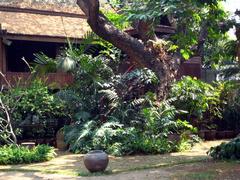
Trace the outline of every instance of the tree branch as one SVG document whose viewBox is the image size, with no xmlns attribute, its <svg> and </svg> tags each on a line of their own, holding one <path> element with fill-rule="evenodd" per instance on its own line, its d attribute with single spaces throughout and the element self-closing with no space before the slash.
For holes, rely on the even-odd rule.
<svg viewBox="0 0 240 180">
<path fill-rule="evenodd" d="M 144 43 L 132 37 L 128 34 L 117 29 L 104 15 L 99 12 L 99 0 L 78 0 L 77 3 L 81 9 L 85 12 L 88 19 L 88 23 L 94 32 L 101 37 L 112 44 L 120 49 L 129 55 L 130 59 L 140 65 L 143 66 L 150 68 L 151 64 L 151 59 L 154 59 L 154 56 L 151 51 L 150 51 L 146 48 L 145 47 Z"/>
<path fill-rule="evenodd" d="M 135 30 L 136 29 L 141 40 L 145 43 L 149 40 L 153 40 L 156 41 L 157 39 L 157 35 L 156 37 L 155 31 L 153 27 L 153 23 L 150 19 L 148 22 L 142 20 L 138 20 L 140 21 L 135 22 L 133 26 L 134 26 Z"/>
<path fill-rule="evenodd" d="M 151 24 L 148 22 L 140 21 L 138 29 L 140 35 L 145 43 L 137 39 L 132 37 L 128 34 L 116 28 L 104 15 L 99 12 L 99 0 L 77 0 L 77 3 L 79 6 L 85 13 L 87 17 L 88 23 L 93 31 L 99 36 L 105 40 L 111 43 L 115 46 L 120 49 L 128 55 L 130 60 L 135 64 L 137 64 L 142 67 L 146 67 L 152 70 L 160 80 L 158 91 L 158 99 L 161 100 L 165 98 L 172 82 L 175 78 L 177 73 L 176 73 L 179 66 L 177 59 L 174 59 L 172 55 L 168 55 L 165 50 L 161 41 L 156 41 L 155 36 L 149 36 L 148 31 Z M 149 41 L 148 42 L 149 38 L 155 39 L 153 41 Z"/>
<path fill-rule="evenodd" d="M 204 57 L 204 46 L 206 39 L 208 35 L 208 28 L 207 30 L 208 21 L 206 21 L 202 22 L 202 23 L 198 39 L 197 51 L 197 55 L 201 57 L 203 61 Z"/>
</svg>

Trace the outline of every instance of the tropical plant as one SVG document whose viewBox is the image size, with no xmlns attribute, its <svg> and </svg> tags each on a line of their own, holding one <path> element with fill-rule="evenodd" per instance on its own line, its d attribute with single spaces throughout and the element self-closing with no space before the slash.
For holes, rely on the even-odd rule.
<svg viewBox="0 0 240 180">
<path fill-rule="evenodd" d="M 189 121 L 192 119 L 197 118 L 199 121 L 197 125 L 198 127 L 204 125 L 206 125 L 206 122 L 211 124 L 212 123 L 214 119 L 221 119 L 222 117 L 222 110 L 220 98 L 221 94 L 221 88 L 216 88 L 213 86 L 196 79 L 189 77 L 184 77 L 182 80 L 173 85 L 172 89 L 171 90 L 170 97 L 174 97 L 178 100 L 172 103 L 178 109 L 180 109 L 188 112 L 185 117 L 181 117 L 188 120 Z M 201 122 L 204 119 L 205 123 Z"/>
<path fill-rule="evenodd" d="M 223 84 L 223 88 L 221 97 L 221 101 L 225 102 L 224 103 L 223 114 L 223 118 L 219 125 L 220 129 L 225 130 L 223 129 L 234 130 L 239 130 L 240 128 L 240 101 L 239 97 L 240 93 L 240 86 L 238 82 L 231 82 L 231 81 Z"/>
<path fill-rule="evenodd" d="M 97 122 L 93 120 L 89 120 L 85 122 L 84 122 L 77 124 L 76 123 L 71 125 L 67 126 L 64 127 L 64 131 L 65 139 L 66 143 L 70 144 L 70 148 L 69 149 L 74 152 L 87 152 L 93 149 L 92 140 L 93 137 L 97 128 Z"/>
<path fill-rule="evenodd" d="M 226 159 L 230 159 L 235 160 L 240 159 L 240 138 L 238 137 L 226 143 L 223 143 L 215 147 L 211 147 L 209 151 L 208 150 L 208 155 L 209 155 L 215 159 L 222 160 Z"/>
<path fill-rule="evenodd" d="M 236 32 L 236 40 L 231 40 L 226 43 L 225 44 L 224 51 L 225 53 L 230 55 L 230 56 L 227 60 L 222 68 L 220 68 L 220 77 L 221 77 L 226 80 L 232 80 L 239 81 L 240 77 L 240 37 L 240 23 L 235 21 L 231 24 L 235 26 Z M 239 11 L 236 11 L 235 14 L 240 17 L 240 15 Z"/>
<path fill-rule="evenodd" d="M 174 106 L 171 106 L 168 101 L 163 101 L 165 102 L 161 102 L 158 106 L 148 108 L 144 108 L 142 111 L 143 114 L 146 119 L 146 123 L 145 128 L 146 132 L 150 135 L 154 135 L 156 137 L 167 137 L 168 134 L 171 133 L 170 130 L 172 127 L 176 127 L 177 125 L 175 119 L 177 112 L 177 111 Z"/>
<path fill-rule="evenodd" d="M 67 118 L 67 112 L 65 115 L 64 108 L 65 110 L 64 104 L 60 101 L 51 93 L 46 85 L 40 80 L 35 80 L 27 87 L 17 87 L 13 88 L 8 91 L 1 93 L 1 98 L 9 108 L 11 113 L 10 116 L 12 123 L 13 129 L 18 132 L 17 134 L 19 135 L 21 131 L 28 134 L 27 136 L 42 136 L 46 133 L 51 133 L 49 132 L 54 130 L 50 129 L 46 129 L 50 123 L 57 121 L 57 119 L 62 119 L 62 120 Z M 23 128 L 29 126 L 34 126 L 39 125 L 39 128 L 33 128 L 25 130 L 27 129 Z"/>
<path fill-rule="evenodd" d="M 55 73 L 57 70 L 57 61 L 52 58 L 48 57 L 48 56 L 41 52 L 41 53 L 34 54 L 35 57 L 33 67 L 34 65 L 33 72 L 31 72 L 37 76 L 46 75 L 44 74 L 51 73 Z"/>
<path fill-rule="evenodd" d="M 46 161 L 48 161 L 54 158 L 55 156 L 56 155 L 53 147 L 50 147 L 46 145 L 39 145 L 33 148 L 34 149 L 28 149 L 30 148 L 14 145 L 10 145 L 8 146 L 4 146 L 0 147 L 0 152 L 1 156 L 0 157 L 0 165 L 22 164 L 41 162 Z"/>
</svg>

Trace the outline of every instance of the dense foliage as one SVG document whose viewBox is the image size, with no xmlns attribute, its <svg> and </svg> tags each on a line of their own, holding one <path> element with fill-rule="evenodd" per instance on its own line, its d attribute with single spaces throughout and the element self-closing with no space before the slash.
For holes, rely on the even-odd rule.
<svg viewBox="0 0 240 180">
<path fill-rule="evenodd" d="M 238 137 L 234 139 L 227 143 L 222 143 L 221 145 L 214 147 L 211 148 L 207 153 L 215 159 L 223 160 L 228 159 L 237 160 L 235 159 L 240 159 L 240 138 Z"/>
<path fill-rule="evenodd" d="M 180 113 L 175 107 L 170 104 L 175 100 L 170 100 L 159 103 L 156 102 L 155 88 L 159 82 L 154 73 L 148 69 L 136 69 L 128 71 L 123 74 L 119 73 L 118 65 L 120 62 L 120 56 L 117 57 L 118 51 L 111 51 L 105 50 L 100 52 L 100 55 L 94 56 L 83 53 L 82 48 L 78 47 L 71 50 L 67 50 L 67 55 L 70 59 L 74 59 L 76 63 L 75 67 L 72 72 L 75 78 L 75 83 L 73 87 L 64 90 L 60 90 L 56 95 L 69 109 L 72 119 L 71 124 L 65 126 L 64 131 L 66 143 L 70 144 L 70 150 L 77 152 L 87 152 L 93 149 L 102 149 L 107 151 L 108 153 L 118 155 L 138 153 L 162 153 L 185 149 L 181 144 L 190 144 L 190 138 L 187 134 L 197 132 L 187 121 L 176 119 L 176 115 Z M 169 139 L 169 134 L 175 134 L 179 137 L 180 141 L 173 141 Z M 112 67 L 112 60 L 108 58 L 113 56 L 116 64 Z"/>
<path fill-rule="evenodd" d="M 53 159 L 55 155 L 54 148 L 50 147 L 46 145 L 39 145 L 31 149 L 24 147 L 13 145 L 9 146 L 4 146 L 0 147 L 0 165 L 20 164 L 34 163 L 39 162 L 47 161 Z"/>
<path fill-rule="evenodd" d="M 239 82 L 227 82 L 229 83 L 225 83 L 224 90 L 225 93 L 222 94 L 222 97 L 226 103 L 223 110 L 223 119 L 220 126 L 219 126 L 221 130 L 233 130 L 238 131 L 240 128 L 240 90 L 240 86 Z"/>
<path fill-rule="evenodd" d="M 104 48 L 98 48 L 100 54 L 94 56 L 84 51 L 86 43 L 79 47 L 70 47 L 63 56 L 75 61 L 75 65 L 72 71 L 75 78 L 75 85 L 65 90 L 60 90 L 56 95 L 60 100 L 68 109 L 69 114 L 72 119 L 71 124 L 65 126 L 64 131 L 66 143 L 70 144 L 70 150 L 77 152 L 87 152 L 93 149 L 102 149 L 111 154 L 120 155 L 138 153 L 162 153 L 185 149 L 190 147 L 197 139 L 193 134 L 197 132 L 196 127 L 199 129 L 215 129 L 219 125 L 216 121 L 221 120 L 228 97 L 227 93 L 229 85 L 220 82 L 212 85 L 208 84 L 194 78 L 186 77 L 174 84 L 168 99 L 162 102 L 157 102 L 155 91 L 159 81 L 153 72 L 147 68 L 128 70 L 124 73 L 119 73 L 119 65 L 121 62 L 122 56 L 118 49 L 114 49 L 111 45 L 100 39 L 96 43 Z M 95 41 L 89 33 L 90 39 L 88 42 Z"/>
<path fill-rule="evenodd" d="M 175 46 L 185 59 L 189 59 L 192 55 L 201 55 L 203 59 L 204 66 L 211 67 L 215 67 L 227 59 L 232 54 L 224 53 L 224 43 L 228 41 L 226 33 L 232 25 L 231 21 L 228 21 L 228 13 L 226 12 L 221 4 L 222 0 L 211 0 L 207 1 L 195 0 L 186 0 L 182 1 L 176 0 L 165 1 L 149 0 L 138 0 L 134 1 L 124 0 L 108 0 L 113 7 L 122 11 L 126 19 L 132 22 L 141 21 L 152 23 L 152 32 L 154 27 L 154 26 L 159 24 L 163 18 L 167 16 L 171 24 L 176 27 L 176 33 L 168 39 L 174 42 Z M 203 44 L 203 55 L 196 51 L 202 42 Z"/>
<path fill-rule="evenodd" d="M 196 79 L 189 77 L 185 77 L 174 85 L 171 90 L 170 96 L 178 100 L 173 103 L 175 107 L 188 112 L 185 118 L 189 121 L 194 121 L 194 119 L 198 119 L 195 125 L 199 128 L 207 128 L 206 125 L 211 125 L 215 119 L 222 119 L 222 107 L 225 102 L 221 100 L 221 96 L 222 92 L 221 83 L 215 86 L 208 84 Z"/>
<path fill-rule="evenodd" d="M 67 112 L 64 112 L 64 106 L 62 102 L 55 98 L 54 94 L 50 92 L 48 88 L 43 81 L 39 80 L 35 80 L 27 87 L 21 86 L 13 88 L 8 91 L 1 93 L 1 97 L 4 103 L 8 106 L 10 114 L 11 121 L 17 135 L 19 136 L 24 133 L 25 138 L 33 138 L 33 137 L 37 138 L 44 137 L 49 135 L 54 137 L 53 126 L 57 125 L 56 123 L 59 119 L 63 121 L 66 117 Z"/>
<path fill-rule="evenodd" d="M 231 81 L 221 81 L 211 84 L 206 83 L 196 79 L 190 77 L 186 77 L 172 86 L 170 96 L 178 99 L 172 103 L 176 109 L 179 109 L 188 112 L 188 113 L 180 115 L 178 118 L 185 119 L 199 129 L 206 129 L 229 130 L 233 130 L 237 131 L 240 127 L 239 122 L 240 118 L 239 113 L 239 83 Z"/>
</svg>

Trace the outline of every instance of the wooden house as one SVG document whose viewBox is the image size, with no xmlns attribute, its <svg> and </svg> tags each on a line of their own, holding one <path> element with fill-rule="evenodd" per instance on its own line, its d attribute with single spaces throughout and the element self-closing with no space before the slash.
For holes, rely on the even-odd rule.
<svg viewBox="0 0 240 180">
<path fill-rule="evenodd" d="M 67 38 L 76 43 L 79 43 L 86 32 L 90 30 L 86 20 L 86 17 L 78 7 L 60 6 L 37 4 L 38 5 L 23 3 L 16 3 L 12 4 L 0 4 L 0 70 L 8 81 L 14 84 L 21 79 L 22 81 L 27 80 L 30 75 L 27 65 L 22 59 L 24 57 L 30 64 L 34 58 L 34 53 L 42 52 L 48 56 L 54 58 L 58 54 L 62 47 L 66 46 Z M 48 84 L 53 82 L 59 86 L 72 83 L 74 78 L 70 74 L 64 73 L 49 73 L 46 77 Z M 1 75 L 1 85 L 5 82 L 4 78 Z"/>
</svg>

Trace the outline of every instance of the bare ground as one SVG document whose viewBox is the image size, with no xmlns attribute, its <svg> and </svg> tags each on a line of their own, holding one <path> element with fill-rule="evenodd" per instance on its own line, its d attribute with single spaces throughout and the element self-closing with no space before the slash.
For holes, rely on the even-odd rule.
<svg viewBox="0 0 240 180">
<path fill-rule="evenodd" d="M 137 156 L 115 157 L 110 157 L 110 163 L 107 171 L 109 174 L 98 176 L 94 176 L 88 173 L 83 164 L 83 155 L 79 155 L 67 153 L 59 152 L 56 158 L 48 162 L 34 164 L 24 165 L 0 166 L 0 180 L 31 179 L 61 179 L 102 180 L 153 180 L 157 179 L 161 180 L 170 179 L 212 179 L 231 179 L 236 180 L 240 179 L 240 163 L 226 162 L 214 162 L 206 155 L 206 151 L 212 146 L 219 145 L 222 141 L 212 141 L 208 142 L 204 142 L 196 145 L 191 151 L 161 155 Z M 83 176 L 89 176 L 87 177 L 81 177 Z"/>
</svg>

